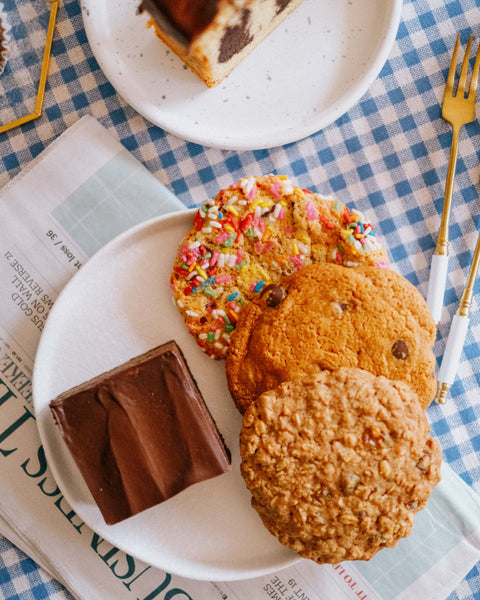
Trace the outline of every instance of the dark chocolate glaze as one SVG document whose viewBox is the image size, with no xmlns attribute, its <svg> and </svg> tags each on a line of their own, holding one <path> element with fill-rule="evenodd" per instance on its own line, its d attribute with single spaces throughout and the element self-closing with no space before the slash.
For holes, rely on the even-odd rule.
<svg viewBox="0 0 480 600">
<path fill-rule="evenodd" d="M 219 0 L 142 0 L 139 8 L 139 12 L 146 10 L 160 28 L 182 45 L 188 45 L 196 36 L 204 31 L 213 20 L 217 13 Z M 253 37 L 250 33 L 249 20 L 251 11 L 245 8 L 242 12 L 242 23 L 227 27 L 220 44 L 218 59 L 219 63 L 226 63 L 235 55 L 252 42 Z M 278 15 L 287 7 L 291 0 L 275 0 Z"/>
<path fill-rule="evenodd" d="M 142 0 L 139 10 L 146 10 L 152 17 L 156 21 L 163 26 L 165 19 L 184 36 L 189 41 L 204 30 L 216 16 L 219 0 L 201 0 L 197 1 L 187 0 Z"/>
<path fill-rule="evenodd" d="M 107 523 L 113 524 L 170 498 L 189 486 L 228 471 L 230 467 L 230 457 L 180 351 L 175 342 L 169 342 L 142 355 L 61 395 L 50 403 L 51 411 L 65 441 Z"/>
<path fill-rule="evenodd" d="M 243 9 L 242 14 L 242 19 L 241 23 L 236 25 L 227 27 L 220 44 L 218 59 L 218 63 L 224 63 L 229 61 L 233 56 L 239 52 L 253 40 L 253 36 L 250 35 L 249 21 L 250 15 L 250 11 L 247 9 Z"/>
<path fill-rule="evenodd" d="M 277 12 L 277 14 L 281 13 L 288 5 L 289 4 L 291 0 L 276 0 Z"/>
</svg>

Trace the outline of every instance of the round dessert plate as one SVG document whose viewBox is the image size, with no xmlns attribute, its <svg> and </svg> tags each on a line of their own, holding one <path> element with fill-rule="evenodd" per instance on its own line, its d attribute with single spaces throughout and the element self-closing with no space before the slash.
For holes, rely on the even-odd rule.
<svg viewBox="0 0 480 600">
<path fill-rule="evenodd" d="M 210 89 L 179 60 L 146 26 L 149 14 L 135 14 L 141 0 L 80 0 L 87 34 L 92 50 L 103 71 L 121 96 L 149 121 L 186 140 L 209 146 L 239 150 L 247 150 L 274 147 L 302 139 L 326 127 L 357 103 L 378 75 L 387 59 L 396 36 L 401 16 L 402 0 L 306 0 L 218 86 Z"/>
<path fill-rule="evenodd" d="M 283 546 L 264 528 L 258 515 L 250 506 L 250 496 L 241 477 L 238 443 L 241 419 L 226 386 L 224 362 L 212 360 L 203 353 L 187 330 L 173 301 L 169 283 L 171 268 L 178 245 L 191 226 L 192 210 L 165 216 L 137 226 L 110 242 L 88 261 L 67 285 L 57 299 L 49 316 L 36 355 L 33 383 L 34 406 L 41 438 L 51 470 L 67 501 L 89 527 L 118 548 L 147 563 L 171 573 L 198 580 L 226 581 L 263 575 L 292 564 L 298 560 L 298 556 Z M 106 525 L 52 418 L 48 403 L 60 393 L 118 365 L 156 346 L 173 339 L 180 346 L 207 405 L 232 454 L 232 471 L 190 487 L 171 499 L 115 525 Z"/>
</svg>

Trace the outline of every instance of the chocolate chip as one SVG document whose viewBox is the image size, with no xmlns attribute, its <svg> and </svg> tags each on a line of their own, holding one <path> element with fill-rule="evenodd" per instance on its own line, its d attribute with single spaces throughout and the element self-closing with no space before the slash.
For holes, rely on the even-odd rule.
<svg viewBox="0 0 480 600">
<path fill-rule="evenodd" d="M 287 293 L 285 289 L 281 286 L 276 284 L 270 284 L 262 288 L 261 294 L 261 298 L 265 296 L 265 302 L 268 307 L 272 308 L 276 308 L 282 303 L 285 298 Z"/>
<path fill-rule="evenodd" d="M 340 316 L 344 316 L 342 315 L 347 312 L 351 307 L 350 303 L 344 302 L 333 302 L 333 308 L 336 314 Z"/>
<path fill-rule="evenodd" d="M 427 452 L 425 452 L 421 458 L 419 460 L 416 465 L 416 468 L 420 470 L 422 472 L 427 472 L 428 469 L 430 465 L 431 458 L 431 454 Z"/>
<path fill-rule="evenodd" d="M 408 356 L 409 354 L 407 345 L 405 341 L 401 340 L 398 340 L 394 342 L 394 343 L 391 350 L 394 357 L 400 360 L 405 360 Z"/>
<path fill-rule="evenodd" d="M 234 55 L 238 53 L 253 40 L 253 36 L 250 35 L 249 24 L 250 10 L 246 9 L 243 9 L 242 14 L 242 20 L 241 24 L 231 26 L 227 28 L 224 35 L 221 40 L 218 57 L 218 62 L 223 63 L 228 62 Z"/>
</svg>

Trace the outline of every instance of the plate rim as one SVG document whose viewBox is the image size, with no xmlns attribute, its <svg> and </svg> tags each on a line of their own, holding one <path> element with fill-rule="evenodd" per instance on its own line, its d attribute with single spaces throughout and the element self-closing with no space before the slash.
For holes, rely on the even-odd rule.
<svg viewBox="0 0 480 600">
<path fill-rule="evenodd" d="M 59 300 L 63 297 L 68 297 L 69 290 L 81 276 L 82 271 L 89 265 L 88 269 L 95 268 L 96 261 L 101 260 L 104 253 L 108 254 L 113 248 L 138 235 L 143 231 L 147 232 L 152 228 L 166 221 L 188 219 L 199 209 L 195 207 L 189 209 L 176 211 L 143 221 L 129 228 L 112 239 L 90 257 L 79 271 L 73 275 L 58 295 L 53 305 L 40 338 L 33 367 L 32 382 L 32 391 L 33 405 L 39 437 L 46 456 L 48 466 L 55 480 L 66 500 L 92 531 L 96 531 L 95 526 L 88 517 L 86 519 L 82 509 L 78 510 L 77 504 L 72 498 L 71 489 L 63 485 L 65 479 L 59 474 L 59 470 L 49 442 L 47 429 L 39 415 L 40 411 L 45 411 L 49 406 L 37 399 L 43 394 L 38 391 L 40 386 L 39 382 L 42 376 L 40 372 L 43 366 L 45 353 L 49 353 L 43 349 L 49 340 L 45 334 L 52 326 L 56 310 L 63 310 Z M 189 579 L 200 581 L 232 581 L 245 580 L 270 574 L 293 565 L 300 561 L 302 557 L 285 548 L 286 553 L 291 552 L 289 558 L 280 563 L 255 569 L 244 568 L 237 570 L 227 567 L 206 565 L 201 573 L 199 564 L 192 574 L 184 569 L 175 570 L 171 564 L 162 565 L 148 560 L 147 556 L 138 556 L 129 549 L 127 544 L 123 544 L 113 535 L 109 537 L 108 532 L 101 531 L 102 538 L 124 552 L 156 568 L 164 570 Z M 66 448 L 64 455 L 73 460 Z M 61 435 L 57 432 L 57 440 L 61 442 Z"/>
<path fill-rule="evenodd" d="M 387 60 L 397 36 L 403 7 L 403 0 L 387 0 L 382 3 L 387 5 L 387 16 L 381 36 L 382 40 L 370 65 L 360 78 L 355 80 L 355 85 L 344 92 L 331 108 L 323 111 L 317 117 L 313 117 L 302 126 L 297 124 L 295 128 L 287 126 L 266 135 L 263 142 L 258 141 L 258 132 L 251 136 L 250 143 L 234 137 L 229 141 L 217 133 L 211 138 L 201 132 L 197 135 L 193 134 L 187 121 L 182 127 L 161 118 L 161 108 L 152 104 L 147 105 L 136 102 L 134 94 L 117 74 L 112 64 L 104 57 L 101 44 L 96 40 L 96 36 L 93 17 L 90 13 L 90 8 L 96 0 L 81 0 L 82 17 L 90 47 L 104 74 L 120 96 L 145 119 L 183 140 L 205 146 L 225 150 L 248 151 L 273 148 L 300 141 L 326 128 L 356 105 L 379 75 Z"/>
</svg>

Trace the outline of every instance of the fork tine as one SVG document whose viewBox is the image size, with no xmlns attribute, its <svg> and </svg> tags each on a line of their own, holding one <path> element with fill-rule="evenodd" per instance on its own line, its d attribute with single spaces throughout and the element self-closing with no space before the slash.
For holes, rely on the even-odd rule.
<svg viewBox="0 0 480 600">
<path fill-rule="evenodd" d="M 469 100 L 472 95 L 474 98 L 477 90 L 478 79 L 480 64 L 480 41 L 477 51 L 475 62 L 472 73 L 470 88 L 468 96 Z"/>
<path fill-rule="evenodd" d="M 464 97 L 469 60 L 470 50 L 472 39 L 472 34 L 469 37 L 468 43 L 466 48 L 463 62 L 459 81 L 457 95 Z"/>
<path fill-rule="evenodd" d="M 460 34 L 457 34 L 456 42 L 454 48 L 451 60 L 447 81 L 445 89 L 445 96 L 452 95 L 456 69 L 458 49 L 460 37 Z"/>
</svg>

